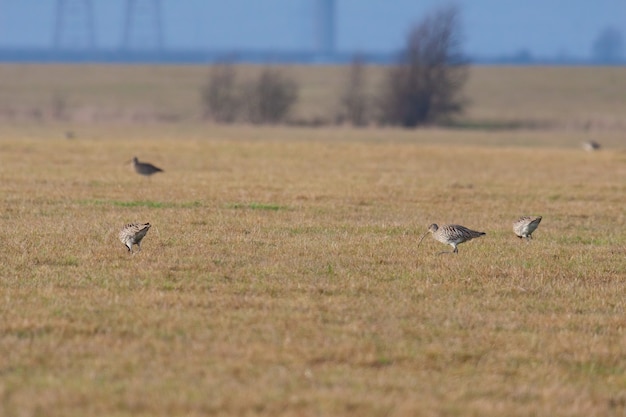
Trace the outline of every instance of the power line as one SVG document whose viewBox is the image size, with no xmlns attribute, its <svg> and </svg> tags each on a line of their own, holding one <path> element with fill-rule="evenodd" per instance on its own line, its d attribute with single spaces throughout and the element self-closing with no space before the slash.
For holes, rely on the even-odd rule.
<svg viewBox="0 0 626 417">
<path fill-rule="evenodd" d="M 56 5 L 56 16 L 53 39 L 54 47 L 58 49 L 95 49 L 96 45 L 94 16 L 93 7 L 91 0 L 57 0 Z"/>
<path fill-rule="evenodd" d="M 122 49 L 151 49 L 162 50 L 164 45 L 163 38 L 163 32 L 161 12 L 161 0 L 126 0 L 126 6 L 122 42 Z"/>
</svg>

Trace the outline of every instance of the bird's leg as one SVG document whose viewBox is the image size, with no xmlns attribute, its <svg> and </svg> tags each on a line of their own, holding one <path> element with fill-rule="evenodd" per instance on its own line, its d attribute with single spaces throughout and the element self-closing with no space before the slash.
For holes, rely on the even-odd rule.
<svg viewBox="0 0 626 417">
<path fill-rule="evenodd" d="M 453 253 L 458 253 L 458 248 L 459 247 L 455 246 L 454 247 Z"/>
</svg>

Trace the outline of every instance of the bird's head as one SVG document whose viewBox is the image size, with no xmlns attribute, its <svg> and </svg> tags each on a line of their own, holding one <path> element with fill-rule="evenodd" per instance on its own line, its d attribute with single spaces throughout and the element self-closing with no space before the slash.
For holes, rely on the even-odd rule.
<svg viewBox="0 0 626 417">
<path fill-rule="evenodd" d="M 417 246 L 418 248 L 425 237 L 429 232 L 432 233 L 436 232 L 438 229 L 438 225 L 436 224 L 431 224 L 428 229 L 421 238 Z"/>
</svg>

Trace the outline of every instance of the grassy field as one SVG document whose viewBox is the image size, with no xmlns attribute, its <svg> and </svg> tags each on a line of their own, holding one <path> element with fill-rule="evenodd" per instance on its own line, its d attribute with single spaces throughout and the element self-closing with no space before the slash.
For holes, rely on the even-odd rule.
<svg viewBox="0 0 626 417">
<path fill-rule="evenodd" d="M 157 67 L 106 65 L 6 65 L 0 65 L 0 122 L 45 122 L 51 119 L 64 119 L 75 124 L 94 123 L 113 123 L 198 122 L 202 114 L 200 91 L 208 82 L 209 67 L 195 66 L 163 66 Z M 547 125 L 574 130 L 626 131 L 626 101 L 623 93 L 626 89 L 626 69 L 622 67 L 472 67 L 465 94 L 470 104 L 458 122 L 486 126 L 515 123 L 525 125 Z M 337 116 L 340 98 L 347 78 L 346 67 L 321 66 L 290 66 L 281 69 L 300 85 L 299 100 L 292 114 L 292 119 L 304 121 L 317 119 L 331 122 Z M 378 66 L 368 67 L 366 75 L 370 97 L 375 96 L 385 76 L 385 68 Z M 239 78 L 242 82 L 258 74 L 262 66 L 244 66 L 237 69 Z"/>
<path fill-rule="evenodd" d="M 207 81 L 206 67 L 45 66 L 2 65 L 0 69 L 0 260 L 0 416 L 268 415 L 449 416 L 551 415 L 556 416 L 623 415 L 626 408 L 625 310 L 626 244 L 624 200 L 626 193 L 626 154 L 624 150 L 626 72 L 620 68 L 474 68 L 466 92 L 472 104 L 459 121 L 488 130 L 302 129 L 200 124 L 199 88 Z M 285 70 L 301 84 L 301 97 L 294 119 L 333 118 L 344 71 L 336 67 L 290 67 Z M 460 223 L 488 234 L 460 247 L 458 255 L 435 255 L 445 247 L 429 238 L 417 250 L 416 243 L 430 223 Z M 123 223 L 149 220 L 153 225 L 139 254 L 129 255 L 116 237 Z M 531 243 L 517 240 L 510 223 L 522 213 L 545 216 Z M 133 155 L 162 167 L 167 172 L 148 179 L 135 176 L 127 163 Z M 592 137 L 603 145 L 601 152 L 583 153 L 579 144 Z M 495 130 L 491 127 L 506 123 L 530 124 L 534 129 Z M 382 68 L 369 71 L 371 92 L 381 84 Z M 241 68 L 241 78 L 250 78 L 260 68 Z"/>
<path fill-rule="evenodd" d="M 62 137 L 68 125 L 3 126 L 0 131 L 0 415 L 13 416 L 340 415 L 363 416 L 568 416 L 623 415 L 626 405 L 626 213 L 626 154 L 619 133 L 603 132 L 598 139 L 608 148 L 590 154 L 579 149 L 586 132 L 552 131 L 479 132 L 475 131 L 224 127 L 182 124 L 131 126 L 81 125 L 72 140 Z M 459 254 L 436 256 L 445 246 L 429 238 L 417 249 L 417 240 L 431 223 L 459 223 L 488 234 L 459 247 Z M 115 235 L 130 220 L 153 223 L 139 253 L 130 256 Z M 545 216 L 531 243 L 518 240 L 511 230 L 511 222 L 522 213 Z M 137 177 L 126 162 L 134 155 L 166 169 L 152 178 Z"/>
</svg>

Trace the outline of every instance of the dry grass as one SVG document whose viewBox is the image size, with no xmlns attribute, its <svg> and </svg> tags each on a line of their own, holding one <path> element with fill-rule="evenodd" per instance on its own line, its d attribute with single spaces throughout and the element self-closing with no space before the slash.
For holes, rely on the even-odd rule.
<svg viewBox="0 0 626 417">
<path fill-rule="evenodd" d="M 466 91 L 471 103 L 465 118 L 471 121 L 514 122 L 523 122 L 553 124 L 575 129 L 626 130 L 626 120 L 623 116 L 626 109 L 626 100 L 621 92 L 626 86 L 626 67 L 477 67 L 472 70 Z"/>
<path fill-rule="evenodd" d="M 83 127 L 72 140 L 60 139 L 63 126 L 2 128 L 0 143 L 0 276 L 0 414 L 9 416 L 296 415 L 406 416 L 421 415 L 479 416 L 525 415 L 579 416 L 621 414 L 626 406 L 625 311 L 626 241 L 623 199 L 626 194 L 626 156 L 613 136 L 598 139 L 613 148 L 590 154 L 577 148 L 581 138 L 558 132 L 479 133 L 438 131 L 261 129 L 175 126 L 123 128 Z M 456 222 L 487 232 L 487 236 L 460 246 L 458 256 L 435 256 L 444 246 L 428 238 L 417 251 L 415 244 L 430 222 Z M 133 220 L 153 223 L 138 255 L 130 256 L 116 237 L 119 227 Z M 513 236 L 510 223 L 520 214 L 539 214 L 545 217 L 529 245 Z M 163 167 L 166 172 L 148 179 L 136 176 L 124 162 L 134 155 Z"/>
</svg>

